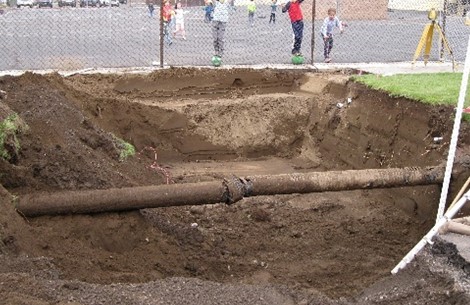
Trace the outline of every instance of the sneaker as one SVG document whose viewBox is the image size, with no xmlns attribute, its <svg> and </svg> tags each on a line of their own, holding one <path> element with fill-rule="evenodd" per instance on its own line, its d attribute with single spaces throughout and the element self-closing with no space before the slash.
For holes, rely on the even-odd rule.
<svg viewBox="0 0 470 305">
<path fill-rule="evenodd" d="M 302 56 L 302 53 L 300 52 L 295 52 L 295 54 L 293 55 L 298 56 Z"/>
<path fill-rule="evenodd" d="M 330 63 L 331 62 L 331 58 L 330 57 L 326 57 L 324 61 L 326 63 Z"/>
</svg>

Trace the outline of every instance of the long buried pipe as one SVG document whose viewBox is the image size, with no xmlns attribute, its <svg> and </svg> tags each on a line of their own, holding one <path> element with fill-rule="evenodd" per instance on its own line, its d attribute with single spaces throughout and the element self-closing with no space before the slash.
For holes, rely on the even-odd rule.
<svg viewBox="0 0 470 305">
<path fill-rule="evenodd" d="M 29 217 L 48 215 L 109 212 L 161 207 L 223 203 L 231 204 L 249 196 L 335 191 L 435 184 L 443 182 L 444 171 L 443 167 L 429 167 L 427 168 L 402 168 L 353 170 L 288 174 L 265 176 L 251 176 L 243 178 L 233 177 L 227 178 L 222 181 L 122 188 L 118 189 L 73 191 L 60 192 L 49 194 L 30 194 L 19 197 L 16 206 L 17 211 L 23 215 Z"/>
</svg>

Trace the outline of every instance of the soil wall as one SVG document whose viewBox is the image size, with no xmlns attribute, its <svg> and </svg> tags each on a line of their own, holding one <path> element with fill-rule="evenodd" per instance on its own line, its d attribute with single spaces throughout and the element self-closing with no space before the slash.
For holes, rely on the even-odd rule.
<svg viewBox="0 0 470 305">
<path fill-rule="evenodd" d="M 336 166 L 355 169 L 368 168 L 421 166 L 433 166 L 442 165 L 450 139 L 453 123 L 452 118 L 453 110 L 449 107 L 432 107 L 402 98 L 392 98 L 383 92 L 369 90 L 362 85 L 346 81 L 340 82 L 333 81 L 329 83 L 326 89 L 337 103 L 330 103 L 330 107 L 321 106 L 315 113 L 313 121 L 314 128 L 312 133 L 318 142 L 320 153 L 333 161 Z M 443 141 L 436 141 L 433 139 L 441 137 Z M 468 137 L 463 132 L 463 137 Z"/>
</svg>

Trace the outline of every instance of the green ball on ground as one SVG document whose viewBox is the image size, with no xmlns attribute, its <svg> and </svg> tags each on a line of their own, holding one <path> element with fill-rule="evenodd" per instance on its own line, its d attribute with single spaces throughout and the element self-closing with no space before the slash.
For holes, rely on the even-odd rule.
<svg viewBox="0 0 470 305">
<path fill-rule="evenodd" d="M 304 62 L 304 57 L 300 55 L 296 55 L 292 56 L 292 63 L 295 65 L 303 64 Z"/>
<path fill-rule="evenodd" d="M 212 60 L 212 64 L 217 67 L 218 66 L 220 66 L 222 62 L 222 61 L 221 57 L 217 56 L 213 56 L 211 62 Z"/>
</svg>

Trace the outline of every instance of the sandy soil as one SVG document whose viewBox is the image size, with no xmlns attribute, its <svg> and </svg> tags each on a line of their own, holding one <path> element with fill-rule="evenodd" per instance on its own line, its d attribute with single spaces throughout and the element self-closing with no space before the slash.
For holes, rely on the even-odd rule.
<svg viewBox="0 0 470 305">
<path fill-rule="evenodd" d="M 0 162 L 1 203 L 0 226 L 0 304 L 399 304 L 469 304 L 468 267 L 451 244 L 439 240 L 396 276 L 391 276 L 390 271 L 433 225 L 440 192 L 439 185 L 250 197 L 232 205 L 219 204 L 172 207 L 123 212 L 57 216 L 25 217 L 15 210 L 15 203 L 26 194 L 41 194 L 72 190 L 108 189 L 137 186 L 216 181 L 228 175 L 244 176 L 334 170 L 444 165 L 452 124 L 452 108 L 430 107 L 410 100 L 393 98 L 348 81 L 348 71 L 335 73 L 306 73 L 302 71 L 167 69 L 147 75 L 76 75 L 65 78 L 55 75 L 41 76 L 27 73 L 19 77 L 0 78 L 1 120 L 17 112 L 22 126 L 17 136 L 22 149 L 14 150 L 14 139 L 5 139 L 5 146 L 10 148 L 11 158 Z M 456 194 L 468 176 L 470 162 L 468 125 L 463 125 L 449 198 Z M 120 159 L 121 144 L 116 137 L 133 144 L 138 153 L 124 161 Z M 442 136 L 444 140 L 436 143 L 433 138 Z"/>
</svg>

